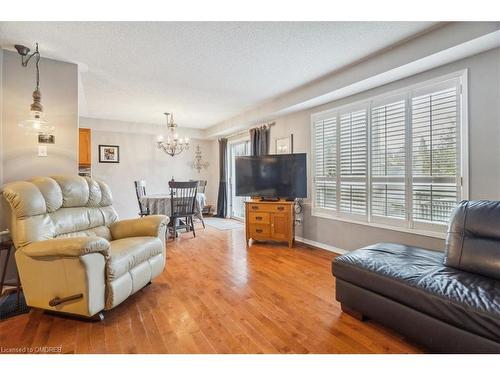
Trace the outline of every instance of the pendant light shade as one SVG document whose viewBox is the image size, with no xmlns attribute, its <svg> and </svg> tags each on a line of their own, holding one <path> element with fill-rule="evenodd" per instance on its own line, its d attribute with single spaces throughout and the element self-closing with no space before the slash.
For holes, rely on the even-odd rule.
<svg viewBox="0 0 500 375">
<path fill-rule="evenodd" d="M 43 115 L 43 108 L 41 104 L 41 92 L 37 88 L 33 93 L 33 102 L 30 108 L 30 117 L 20 122 L 19 122 L 18 126 L 28 131 L 32 131 L 38 133 L 48 133 L 54 131 L 54 126 L 50 125 L 48 121 L 46 121 Z"/>
<path fill-rule="evenodd" d="M 41 103 L 41 93 L 39 89 L 39 68 L 40 54 L 38 50 L 38 44 L 37 42 L 35 51 L 30 56 L 29 53 L 30 49 L 21 45 L 14 45 L 18 52 L 22 57 L 22 66 L 26 67 L 33 56 L 35 57 L 36 71 L 36 88 L 32 95 L 33 101 L 30 107 L 30 117 L 21 121 L 18 125 L 25 130 L 40 133 L 48 133 L 54 131 L 54 126 L 51 126 L 45 119 L 43 115 L 43 107 Z"/>
<path fill-rule="evenodd" d="M 30 112 L 31 116 L 29 118 L 19 122 L 18 126 L 28 131 L 32 131 L 38 133 L 49 133 L 55 130 L 54 126 L 50 125 L 49 122 L 44 119 L 41 112 L 33 111 Z"/>
</svg>

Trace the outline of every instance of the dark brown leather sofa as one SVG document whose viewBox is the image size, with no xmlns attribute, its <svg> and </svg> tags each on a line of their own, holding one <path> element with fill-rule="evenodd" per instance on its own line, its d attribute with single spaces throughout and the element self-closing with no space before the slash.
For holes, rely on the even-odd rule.
<svg viewBox="0 0 500 375">
<path fill-rule="evenodd" d="M 438 252 L 399 244 L 381 243 L 369 246 L 335 258 L 331 269 L 336 279 L 336 296 L 344 311 L 360 319 L 369 318 L 379 322 L 400 332 L 410 339 L 425 346 L 430 352 L 449 353 L 500 353 L 500 202 L 486 201 L 462 201 L 455 210 L 449 226 L 445 252 Z"/>
</svg>

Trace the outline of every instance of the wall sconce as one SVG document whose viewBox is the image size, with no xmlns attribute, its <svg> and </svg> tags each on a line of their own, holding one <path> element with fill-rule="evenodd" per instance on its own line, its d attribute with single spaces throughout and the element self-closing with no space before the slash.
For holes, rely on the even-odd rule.
<svg viewBox="0 0 500 375">
<path fill-rule="evenodd" d="M 30 61 L 34 56 L 36 68 L 36 88 L 32 95 L 33 99 L 33 102 L 30 107 L 30 111 L 31 115 L 29 119 L 21 121 L 18 125 L 22 128 L 39 133 L 48 133 L 54 130 L 54 127 L 49 124 L 43 117 L 43 107 L 41 103 L 41 93 L 39 89 L 39 68 L 40 54 L 38 48 L 38 43 L 36 43 L 36 47 L 33 53 L 29 54 L 30 50 L 28 47 L 21 45 L 15 45 L 16 49 L 22 58 L 21 63 L 23 67 L 27 67 Z"/>
<path fill-rule="evenodd" d="M 202 153 L 199 145 L 197 145 L 195 153 L 195 158 L 191 166 L 194 170 L 195 168 L 199 174 L 202 168 L 204 168 L 205 169 L 209 167 L 209 163 L 205 161 L 204 163 L 202 160 Z"/>
</svg>

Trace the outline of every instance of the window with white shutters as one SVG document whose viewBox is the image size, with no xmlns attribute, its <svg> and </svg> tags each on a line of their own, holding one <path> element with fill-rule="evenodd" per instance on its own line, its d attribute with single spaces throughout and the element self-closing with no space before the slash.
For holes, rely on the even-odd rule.
<svg viewBox="0 0 500 375">
<path fill-rule="evenodd" d="M 412 98 L 411 116 L 412 120 L 412 180 L 413 220 L 425 222 L 446 224 L 451 213 L 459 197 L 457 182 L 457 122 L 458 100 L 457 87 L 453 84 L 452 87 L 434 91 Z"/>
<path fill-rule="evenodd" d="M 379 217 L 406 220 L 406 196 L 405 189 L 406 151 L 405 147 L 406 137 L 406 103 L 404 99 L 390 101 L 386 104 L 373 106 L 371 112 L 371 214 L 375 221 Z"/>
<path fill-rule="evenodd" d="M 340 211 L 342 212 L 366 215 L 367 209 L 366 178 L 367 180 L 367 118 L 366 109 L 340 114 L 340 121 Z"/>
<path fill-rule="evenodd" d="M 337 125 L 336 117 L 319 120 L 314 123 L 314 141 L 315 145 L 314 170 L 315 204 L 319 207 L 330 209 L 336 209 L 336 193 L 337 189 L 336 185 L 337 171 Z"/>
<path fill-rule="evenodd" d="M 443 231 L 458 200 L 467 198 L 462 186 L 466 157 L 462 150 L 466 145 L 461 144 L 462 134 L 467 134 L 461 111 L 466 96 L 462 91 L 462 83 L 465 79 L 465 73 L 461 72 L 433 82 L 410 87 L 406 90 L 357 103 L 355 107 L 335 109 L 312 116 L 313 136 L 313 165 L 314 187 L 313 214 L 352 218 L 361 222 L 368 222 L 420 230 Z"/>
</svg>

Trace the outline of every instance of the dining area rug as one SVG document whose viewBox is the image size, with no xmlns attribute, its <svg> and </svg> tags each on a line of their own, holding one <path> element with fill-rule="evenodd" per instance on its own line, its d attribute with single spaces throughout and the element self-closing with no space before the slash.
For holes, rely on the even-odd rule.
<svg viewBox="0 0 500 375">
<path fill-rule="evenodd" d="M 211 217 L 206 217 L 208 218 L 204 218 L 204 220 L 205 224 L 211 227 L 215 228 L 219 230 L 230 230 L 242 228 L 244 227 L 244 224 L 238 221 L 230 219 Z"/>
</svg>

